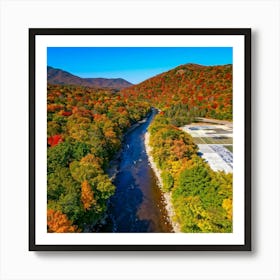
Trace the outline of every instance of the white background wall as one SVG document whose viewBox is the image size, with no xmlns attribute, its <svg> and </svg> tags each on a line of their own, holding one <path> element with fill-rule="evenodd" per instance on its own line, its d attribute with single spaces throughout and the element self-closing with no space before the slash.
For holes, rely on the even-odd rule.
<svg viewBox="0 0 280 280">
<path fill-rule="evenodd" d="M 280 2 L 276 0 L 210 1 L 129 1 L 51 1 L 0 0 L 1 68 L 1 97 L 0 101 L 1 127 L 1 191 L 0 195 L 1 225 L 1 240 L 0 279 L 130 279 L 247 279 L 280 280 L 279 189 L 280 185 L 279 176 L 280 171 L 279 156 L 279 94 L 279 25 Z M 252 67 L 252 110 L 253 124 L 252 144 L 253 154 L 252 158 L 253 176 L 252 188 L 253 194 L 253 252 L 89 252 L 28 252 L 28 31 L 29 27 L 66 27 L 70 28 L 79 27 L 97 28 L 106 27 L 180 27 L 184 28 L 199 27 L 203 28 L 240 27 L 249 27 L 253 28 Z"/>
</svg>

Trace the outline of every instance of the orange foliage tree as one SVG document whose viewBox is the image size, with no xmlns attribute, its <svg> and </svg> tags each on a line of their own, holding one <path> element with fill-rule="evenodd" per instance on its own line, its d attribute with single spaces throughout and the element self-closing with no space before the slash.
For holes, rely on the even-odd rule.
<svg viewBox="0 0 280 280">
<path fill-rule="evenodd" d="M 78 228 L 76 225 L 72 225 L 72 221 L 68 220 L 67 216 L 60 211 L 56 211 L 51 209 L 48 209 L 47 214 L 47 220 L 48 232 L 51 233 L 70 233 L 79 232 Z"/>
</svg>

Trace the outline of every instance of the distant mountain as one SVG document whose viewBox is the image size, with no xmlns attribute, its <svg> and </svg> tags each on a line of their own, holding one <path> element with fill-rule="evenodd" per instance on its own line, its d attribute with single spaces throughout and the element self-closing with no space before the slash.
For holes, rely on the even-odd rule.
<svg viewBox="0 0 280 280">
<path fill-rule="evenodd" d="M 119 78 L 114 79 L 98 78 L 82 78 L 60 69 L 58 69 L 48 66 L 47 69 L 47 80 L 49 84 L 60 85 L 77 85 L 89 87 L 100 88 L 107 88 L 122 89 L 134 85 L 129 82 L 123 79 Z"/>
<path fill-rule="evenodd" d="M 195 115 L 214 118 L 230 120 L 232 119 L 232 65 L 206 66 L 191 63 L 189 64 L 181 65 L 175 68 L 146 80 L 139 84 L 126 88 L 120 92 L 128 98 L 140 98 L 163 110 L 177 104 L 188 106 L 189 110 L 193 111 Z"/>
</svg>

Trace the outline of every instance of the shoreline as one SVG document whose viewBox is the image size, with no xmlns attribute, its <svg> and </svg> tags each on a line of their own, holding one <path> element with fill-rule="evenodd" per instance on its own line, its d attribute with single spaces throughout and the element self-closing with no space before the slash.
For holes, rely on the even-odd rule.
<svg viewBox="0 0 280 280">
<path fill-rule="evenodd" d="M 155 163 L 151 154 L 151 148 L 149 144 L 150 135 L 148 131 L 145 134 L 144 138 L 144 142 L 147 156 L 151 166 L 157 178 L 159 183 L 159 186 L 162 190 L 163 182 L 162 184 L 161 171 L 157 168 L 156 163 Z M 166 192 L 164 192 L 162 191 L 165 203 L 165 207 L 167 211 L 169 218 L 169 220 L 173 228 L 173 230 L 175 233 L 179 233 L 181 232 L 179 224 L 173 221 L 172 217 L 174 216 L 174 210 L 171 201 L 171 194 Z"/>
</svg>

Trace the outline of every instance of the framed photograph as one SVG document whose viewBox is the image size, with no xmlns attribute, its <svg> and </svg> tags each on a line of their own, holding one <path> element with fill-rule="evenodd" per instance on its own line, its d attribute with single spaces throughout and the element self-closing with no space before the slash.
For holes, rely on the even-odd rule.
<svg viewBox="0 0 280 280">
<path fill-rule="evenodd" d="M 156 251 L 251 251 L 251 29 L 238 29 L 29 29 L 29 36 L 29 131 L 30 135 L 29 144 L 29 250 L 34 251 L 106 251 Z"/>
</svg>

